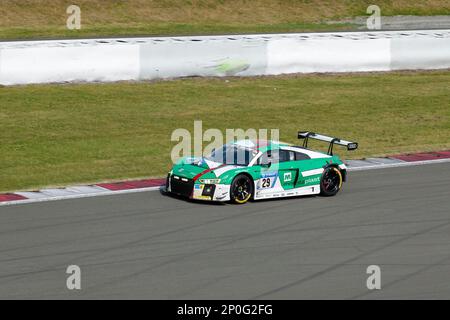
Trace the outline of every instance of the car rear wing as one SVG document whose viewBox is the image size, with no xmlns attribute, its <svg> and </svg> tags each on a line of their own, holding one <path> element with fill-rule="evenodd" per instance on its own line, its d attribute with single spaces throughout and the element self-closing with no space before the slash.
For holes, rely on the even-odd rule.
<svg viewBox="0 0 450 320">
<path fill-rule="evenodd" d="M 346 146 L 348 151 L 356 150 L 358 147 L 358 143 L 345 140 L 338 138 L 328 136 L 311 132 L 304 132 L 300 131 L 302 132 L 298 132 L 298 138 L 300 139 L 304 139 L 303 143 L 303 147 L 306 148 L 308 147 L 308 141 L 310 138 L 313 139 L 328 142 L 329 146 L 327 154 L 332 155 L 333 155 L 333 146 L 335 145 Z"/>
</svg>

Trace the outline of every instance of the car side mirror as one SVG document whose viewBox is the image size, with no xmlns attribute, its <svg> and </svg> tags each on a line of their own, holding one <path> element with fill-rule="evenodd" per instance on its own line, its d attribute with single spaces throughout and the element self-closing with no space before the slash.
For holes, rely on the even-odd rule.
<svg viewBox="0 0 450 320">
<path fill-rule="evenodd" d="M 269 162 L 265 164 L 261 164 L 262 167 L 270 168 L 271 166 L 271 162 Z"/>
</svg>

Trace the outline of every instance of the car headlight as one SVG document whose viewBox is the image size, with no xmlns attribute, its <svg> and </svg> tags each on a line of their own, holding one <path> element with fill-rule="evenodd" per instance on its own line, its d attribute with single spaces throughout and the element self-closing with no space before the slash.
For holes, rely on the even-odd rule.
<svg viewBox="0 0 450 320">
<path fill-rule="evenodd" d="M 199 182 L 203 184 L 219 184 L 221 180 L 222 179 L 200 179 Z"/>
</svg>

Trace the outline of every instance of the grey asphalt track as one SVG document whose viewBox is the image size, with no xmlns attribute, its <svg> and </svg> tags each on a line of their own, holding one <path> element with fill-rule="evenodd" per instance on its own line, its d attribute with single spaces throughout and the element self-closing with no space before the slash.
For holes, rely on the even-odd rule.
<svg viewBox="0 0 450 320">
<path fill-rule="evenodd" d="M 450 163 L 423 166 L 352 172 L 342 192 L 333 198 L 312 197 L 256 202 L 241 206 L 190 202 L 166 196 L 157 191 L 131 194 L 0 207 L 0 299 L 36 298 L 41 299 L 55 298 L 70 299 L 89 298 L 204 299 L 288 299 L 331 298 L 346 299 L 437 298 L 450 299 Z M 382 290 L 370 291 L 366 288 L 366 267 L 378 264 L 381 268 Z M 81 266 L 81 291 L 69 291 L 66 287 L 66 267 L 73 264 Z"/>
</svg>

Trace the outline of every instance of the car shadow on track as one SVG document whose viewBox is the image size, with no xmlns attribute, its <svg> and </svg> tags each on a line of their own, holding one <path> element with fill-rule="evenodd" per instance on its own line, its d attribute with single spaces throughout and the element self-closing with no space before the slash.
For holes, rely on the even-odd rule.
<svg viewBox="0 0 450 320">
<path fill-rule="evenodd" d="M 236 204 L 229 202 L 211 201 L 207 201 L 191 199 L 173 194 L 167 192 L 163 186 L 159 190 L 161 195 L 167 197 L 183 201 L 190 203 L 209 206 L 222 206 L 227 205 L 234 206 L 238 206 L 241 204 Z M 304 195 L 302 196 L 298 196 L 281 198 L 272 198 L 256 200 L 251 200 L 245 204 L 254 203 L 268 203 L 278 201 L 285 201 L 285 202 L 289 201 L 305 199 L 324 198 L 328 197 L 323 197 L 319 195 Z"/>
<path fill-rule="evenodd" d="M 212 201 L 206 201 L 191 199 L 173 194 L 166 191 L 164 186 L 159 189 L 161 195 L 167 197 L 191 203 L 203 205 L 218 206 L 222 206 L 228 204 L 224 202 Z"/>
</svg>

